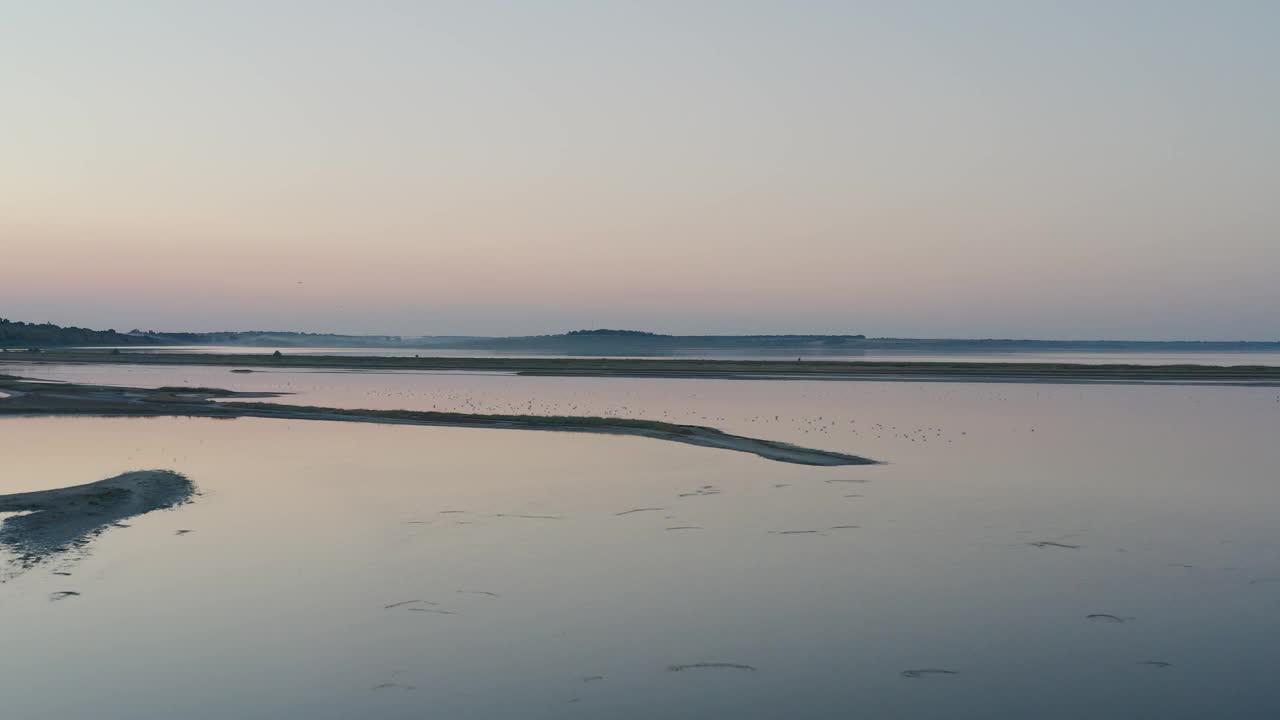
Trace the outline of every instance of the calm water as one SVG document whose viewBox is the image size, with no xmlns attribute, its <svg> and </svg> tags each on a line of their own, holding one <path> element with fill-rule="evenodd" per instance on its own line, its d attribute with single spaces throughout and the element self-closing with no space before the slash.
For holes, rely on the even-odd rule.
<svg viewBox="0 0 1280 720">
<path fill-rule="evenodd" d="M 849 469 L 809 468 L 647 439 L 520 431 L 345 425 L 303 421 L 176 419 L 0 419 L 0 493 L 72 485 L 139 468 L 171 468 L 189 474 L 203 493 L 193 504 L 132 519 L 96 540 L 85 554 L 12 576 L 0 586 L 0 696 L 5 718 L 394 718 L 727 717 L 1022 718 L 1275 718 L 1280 712 L 1274 637 L 1280 628 L 1280 395 L 1272 388 L 847 383 L 514 377 L 501 375 L 393 373 L 232 373 L 216 368 L 17 366 L 0 370 L 57 379 L 143 385 L 180 383 L 294 391 L 289 401 L 348 406 L 614 414 L 704 423 L 747 434 L 866 454 L 889 465 Z M 667 669 L 695 663 L 732 663 L 755 668 Z M 958 674 L 907 678 L 910 669 L 948 669 Z M 1120 623 L 1085 619 L 1099 613 L 1133 619 Z M 50 602 L 63 589 L 82 595 Z"/>
<path fill-rule="evenodd" d="M 1141 364 L 1280 365 L 1280 352 L 1269 351 L 1235 352 L 983 352 L 942 353 L 936 352 L 848 351 L 812 348 L 802 355 L 811 360 L 974 362 L 1033 362 L 1107 364 Z M 153 348 L 121 347 L 122 352 L 148 353 L 270 354 L 278 350 L 285 354 L 306 355 L 422 357 L 599 357 L 550 353 L 533 354 L 478 350 L 363 348 L 314 348 L 215 346 L 202 345 Z M 666 357 L 716 359 L 756 359 L 771 360 L 796 358 L 798 352 L 791 350 L 778 352 L 706 350 L 691 349 L 662 355 Z"/>
</svg>

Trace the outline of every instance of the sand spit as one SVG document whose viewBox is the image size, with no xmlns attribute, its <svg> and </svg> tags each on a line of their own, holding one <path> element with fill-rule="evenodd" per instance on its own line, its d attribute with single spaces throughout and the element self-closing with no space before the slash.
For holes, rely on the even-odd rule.
<svg viewBox="0 0 1280 720">
<path fill-rule="evenodd" d="M 394 424 L 576 432 L 639 436 L 698 446 L 749 453 L 775 461 L 815 466 L 871 465 L 879 462 L 867 458 L 829 451 L 801 447 L 787 443 L 734 435 L 709 427 L 636 420 L 593 417 L 564 417 L 504 415 L 488 415 L 434 412 L 359 410 L 263 403 L 233 403 L 220 403 L 214 406 L 225 410 L 218 415 L 305 420 L 316 420 Z M 198 412 L 156 413 L 159 414 L 203 414 Z M 5 409 L 0 402 L 0 414 Z"/>
<path fill-rule="evenodd" d="M 223 400 L 271 397 L 269 393 L 239 393 L 213 388 L 171 388 L 146 389 L 72 384 L 48 385 L 0 375 L 0 387 L 15 396 L 0 400 L 0 414 L 33 416 L 67 414 L 110 416 L 197 416 L 226 418 L 245 417 L 415 425 L 578 432 L 637 436 L 753 454 L 770 460 L 813 466 L 875 465 L 877 461 L 857 456 L 730 434 L 709 427 L 630 419 L 593 417 L 557 417 L 533 415 L 491 415 L 441 412 L 361 410 L 254 402 L 214 402 L 214 398 Z"/>
<path fill-rule="evenodd" d="M 58 489 L 0 495 L 0 512 L 23 512 L 28 514 L 10 516 L 0 526 L 0 545 L 15 554 L 15 564 L 28 568 L 63 553 L 82 548 L 109 527 L 119 526 L 123 520 L 157 510 L 173 507 L 189 501 L 195 492 L 194 484 L 183 475 L 165 470 L 131 472 L 88 484 Z"/>
<path fill-rule="evenodd" d="M 262 368 L 313 368 L 354 370 L 480 371 L 539 376 L 557 376 L 792 380 L 958 382 L 1227 384 L 1280 386 L 1280 367 L 1250 366 L 1168 365 L 991 362 L 839 360 L 743 360 L 676 358 L 595 358 L 423 357 L 333 356 L 287 353 L 279 357 L 253 354 L 149 353 L 112 354 L 100 351 L 56 350 L 37 353 L 12 353 L 7 361 L 34 363 L 96 363 L 227 366 L 238 371 Z"/>
</svg>

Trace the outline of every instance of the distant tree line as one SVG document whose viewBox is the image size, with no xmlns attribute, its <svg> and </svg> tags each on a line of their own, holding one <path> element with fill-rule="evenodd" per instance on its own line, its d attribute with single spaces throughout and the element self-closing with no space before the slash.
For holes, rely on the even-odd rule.
<svg viewBox="0 0 1280 720">
<path fill-rule="evenodd" d="M 659 333 L 632 330 L 610 329 L 600 329 L 588 330 L 584 329 L 571 331 L 566 334 L 569 336 L 597 336 L 620 337 L 660 337 Z"/>
<path fill-rule="evenodd" d="M 114 329 L 99 331 L 76 327 L 63 327 L 50 323 L 38 324 L 12 321 L 0 317 L 0 347 L 14 347 L 33 348 L 69 346 L 153 345 L 157 343 L 154 339 L 118 333 Z"/>
<path fill-rule="evenodd" d="M 203 332 L 171 332 L 134 329 L 130 334 L 152 338 L 164 344 L 189 345 L 238 345 L 247 346 L 270 345 L 311 346 L 331 345 L 336 346 L 393 346 L 405 343 L 401 336 L 352 336 L 323 333 L 260 330 Z"/>
</svg>

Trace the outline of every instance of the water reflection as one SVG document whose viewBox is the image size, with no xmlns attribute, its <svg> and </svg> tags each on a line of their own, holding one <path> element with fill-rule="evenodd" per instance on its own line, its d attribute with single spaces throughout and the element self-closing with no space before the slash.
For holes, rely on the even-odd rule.
<svg viewBox="0 0 1280 720">
<path fill-rule="evenodd" d="M 187 473 L 205 492 L 199 503 L 131 519 L 129 529 L 105 533 L 70 577 L 35 570 L 0 586 L 0 631 L 6 641 L 0 676 L 7 717 L 494 717 L 991 718 L 1274 717 L 1280 703 L 1270 672 L 1280 572 L 1278 406 L 1274 390 L 1255 388 L 915 385 L 419 376 L 231 375 L 238 383 L 290 382 L 305 402 L 400 403 L 516 404 L 704 417 L 727 429 L 875 454 L 890 466 L 814 469 L 639 438 L 256 420 L 0 419 L 1 492 L 37 490 L 141 468 L 167 467 Z"/>
</svg>

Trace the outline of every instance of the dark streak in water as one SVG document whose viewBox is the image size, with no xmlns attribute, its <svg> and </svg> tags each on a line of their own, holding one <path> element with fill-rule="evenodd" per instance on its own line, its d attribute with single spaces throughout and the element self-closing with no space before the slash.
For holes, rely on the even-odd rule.
<svg viewBox="0 0 1280 720">
<path fill-rule="evenodd" d="M 932 668 L 924 668 L 922 669 L 912 669 L 901 671 L 900 676 L 910 678 L 920 678 L 932 676 L 955 675 L 959 673 L 953 670 Z"/>
<path fill-rule="evenodd" d="M 701 663 L 670 665 L 666 668 L 668 672 L 680 672 L 692 669 L 731 669 L 749 671 L 757 671 L 756 667 L 744 664 L 730 663 Z"/>
<path fill-rule="evenodd" d="M 1097 622 L 1118 623 L 1125 623 L 1136 619 L 1132 617 L 1125 617 L 1102 613 L 1094 613 L 1086 616 L 1086 619 Z"/>
<path fill-rule="evenodd" d="M 408 600 L 394 603 L 384 606 L 384 609 L 390 609 L 407 605 L 414 604 L 438 605 L 438 603 L 428 601 L 420 599 L 416 599 L 412 600 Z"/>
<path fill-rule="evenodd" d="M 692 492 L 678 494 L 678 497 L 711 496 L 721 494 L 720 490 L 709 486 L 705 486 Z"/>
</svg>

